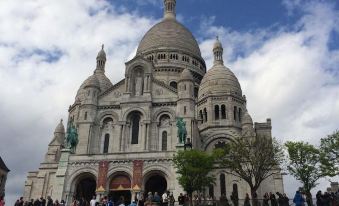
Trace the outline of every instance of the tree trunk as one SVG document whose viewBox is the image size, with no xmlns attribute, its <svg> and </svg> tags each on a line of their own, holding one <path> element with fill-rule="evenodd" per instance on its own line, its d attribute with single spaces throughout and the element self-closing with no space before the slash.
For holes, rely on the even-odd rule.
<svg viewBox="0 0 339 206">
<path fill-rule="evenodd" d="M 251 188 L 251 194 L 252 202 L 252 206 L 258 206 L 259 204 L 258 203 L 258 199 L 257 195 L 256 190 L 255 188 Z"/>
<path fill-rule="evenodd" d="M 307 191 L 306 194 L 306 201 L 308 206 L 313 206 L 313 204 L 312 195 L 310 191 Z"/>
</svg>

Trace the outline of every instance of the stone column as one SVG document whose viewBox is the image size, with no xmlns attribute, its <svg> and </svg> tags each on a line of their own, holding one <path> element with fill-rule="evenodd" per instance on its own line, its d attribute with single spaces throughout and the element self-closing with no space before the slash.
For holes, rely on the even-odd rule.
<svg viewBox="0 0 339 206">
<path fill-rule="evenodd" d="M 120 126 L 119 139 L 119 143 L 118 141 L 119 145 L 119 151 L 122 151 L 122 140 L 123 136 L 124 126 L 122 123 Z"/>
<path fill-rule="evenodd" d="M 143 149 L 146 150 L 147 138 L 147 123 L 142 123 L 143 138 Z"/>
</svg>

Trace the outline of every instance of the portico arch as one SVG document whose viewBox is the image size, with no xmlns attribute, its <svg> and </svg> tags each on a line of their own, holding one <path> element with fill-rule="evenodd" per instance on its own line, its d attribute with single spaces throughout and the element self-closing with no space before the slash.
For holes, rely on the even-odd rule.
<svg viewBox="0 0 339 206">
<path fill-rule="evenodd" d="M 145 174 L 143 180 L 143 187 L 146 195 L 148 192 L 152 192 L 152 193 L 156 192 L 160 195 L 161 195 L 168 190 L 169 187 L 168 182 L 169 184 L 168 178 L 166 174 L 159 170 L 153 170 Z"/>
</svg>

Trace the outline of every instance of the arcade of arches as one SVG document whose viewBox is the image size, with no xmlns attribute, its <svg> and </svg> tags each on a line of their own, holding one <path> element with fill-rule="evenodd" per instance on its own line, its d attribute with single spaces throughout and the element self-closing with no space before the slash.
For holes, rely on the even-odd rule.
<svg viewBox="0 0 339 206">
<path fill-rule="evenodd" d="M 129 204 L 134 196 L 135 192 L 143 192 L 145 195 L 149 192 L 158 192 L 161 196 L 168 188 L 168 184 L 164 174 L 158 171 L 153 171 L 148 173 L 140 179 L 141 185 L 140 190 L 136 189 L 131 183 L 137 182 L 130 175 L 125 172 L 116 172 L 109 177 L 105 180 L 107 190 L 103 191 L 99 189 L 100 185 L 99 180 L 101 175 L 99 174 L 98 181 L 93 174 L 89 173 L 81 173 L 75 182 L 74 193 L 74 197 L 79 200 L 83 199 L 87 201 L 90 201 L 94 195 L 107 195 L 110 199 L 116 203 L 122 197 L 124 198 L 125 204 Z"/>
</svg>

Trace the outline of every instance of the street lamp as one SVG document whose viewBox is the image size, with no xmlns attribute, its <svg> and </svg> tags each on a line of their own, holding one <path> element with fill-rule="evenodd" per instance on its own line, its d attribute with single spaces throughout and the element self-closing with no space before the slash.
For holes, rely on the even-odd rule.
<svg viewBox="0 0 339 206">
<path fill-rule="evenodd" d="M 192 149 L 192 144 L 190 138 L 187 138 L 185 143 L 184 146 L 184 150 L 186 150 L 186 148 L 190 148 L 191 151 Z"/>
</svg>

